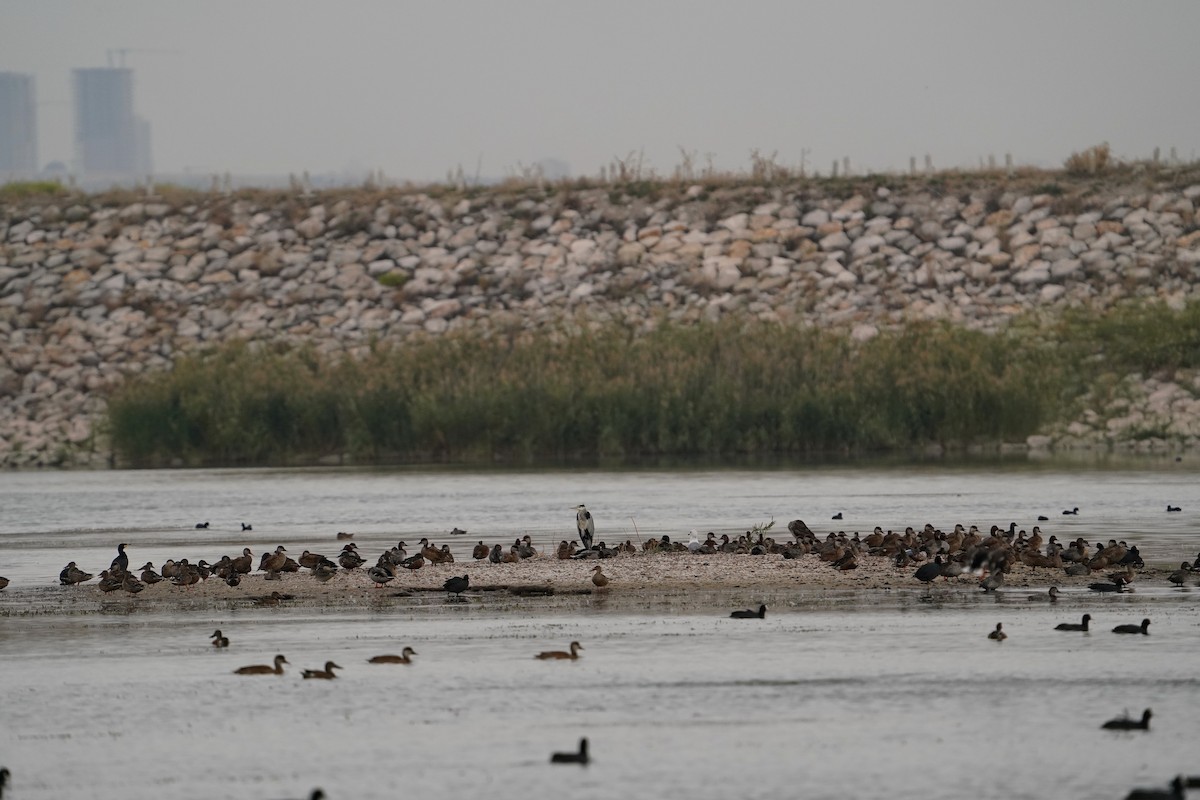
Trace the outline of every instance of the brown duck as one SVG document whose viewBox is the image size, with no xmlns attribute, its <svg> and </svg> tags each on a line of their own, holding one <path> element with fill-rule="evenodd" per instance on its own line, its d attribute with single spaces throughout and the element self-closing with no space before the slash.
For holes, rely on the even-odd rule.
<svg viewBox="0 0 1200 800">
<path fill-rule="evenodd" d="M 262 665 L 253 665 L 242 667 L 234 671 L 234 674 L 245 675 L 264 675 L 269 674 L 282 675 L 283 671 L 282 664 L 289 663 L 283 655 L 276 655 L 274 659 L 274 666 Z"/>
<path fill-rule="evenodd" d="M 324 666 L 324 669 L 307 669 L 302 671 L 302 677 L 305 679 L 322 679 L 329 680 L 337 677 L 332 670 L 343 668 L 331 661 L 327 661 Z"/>
<path fill-rule="evenodd" d="M 367 663 L 380 664 L 403 664 L 408 665 L 414 663 L 410 656 L 417 655 L 416 651 L 411 648 L 406 646 L 400 655 L 381 655 L 370 658 Z"/>
<path fill-rule="evenodd" d="M 543 651 L 534 657 L 541 660 L 578 660 L 578 650 L 583 649 L 581 644 L 576 641 L 572 641 L 569 646 L 569 651 Z"/>
</svg>

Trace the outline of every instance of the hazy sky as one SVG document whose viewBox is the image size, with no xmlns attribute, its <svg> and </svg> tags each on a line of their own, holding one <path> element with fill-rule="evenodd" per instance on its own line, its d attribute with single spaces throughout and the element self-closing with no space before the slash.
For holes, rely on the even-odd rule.
<svg viewBox="0 0 1200 800">
<path fill-rule="evenodd" d="M 909 156 L 930 153 L 938 167 L 973 166 L 983 157 L 1011 152 L 1018 163 L 1058 166 L 1070 152 L 1107 140 L 1119 157 L 1147 157 L 1155 146 L 1177 147 L 1181 158 L 1200 158 L 1200 1 L 1012 0 L 876 0 L 869 2 L 662 0 L 430 0 L 294 0 L 268 3 L 251 0 L 0 0 L 0 70 L 34 73 L 38 89 L 40 161 L 72 159 L 70 68 L 105 65 L 109 48 L 153 48 L 170 52 L 129 51 L 125 63 L 135 70 L 136 111 L 152 123 L 155 172 L 277 174 L 382 168 L 390 179 L 439 180 L 459 164 L 469 174 L 503 176 L 544 158 L 562 159 L 579 176 L 637 150 L 659 173 L 670 173 L 685 148 L 725 169 L 747 169 L 753 147 L 789 166 L 807 165 L 828 172 L 831 161 L 848 155 L 855 169 L 907 169 Z"/>
</svg>

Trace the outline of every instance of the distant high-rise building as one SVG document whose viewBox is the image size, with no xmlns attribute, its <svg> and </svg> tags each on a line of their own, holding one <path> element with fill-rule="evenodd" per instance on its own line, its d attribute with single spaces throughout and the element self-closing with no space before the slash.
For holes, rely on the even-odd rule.
<svg viewBox="0 0 1200 800">
<path fill-rule="evenodd" d="M 86 177 L 110 176 L 115 177 L 136 175 L 139 171 L 139 132 L 133 105 L 133 83 L 132 70 L 125 68 L 88 68 L 73 70 L 76 166 Z"/>
<path fill-rule="evenodd" d="M 37 152 L 36 105 L 33 75 L 0 71 L 0 181 L 33 176 L 38 172 Z"/>
</svg>

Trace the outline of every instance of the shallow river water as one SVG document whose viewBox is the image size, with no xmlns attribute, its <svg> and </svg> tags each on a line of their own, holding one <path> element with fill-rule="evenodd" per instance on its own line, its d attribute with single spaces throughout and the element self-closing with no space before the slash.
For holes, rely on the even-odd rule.
<svg viewBox="0 0 1200 800">
<path fill-rule="evenodd" d="M 755 594 L 741 589 L 665 599 L 604 597 L 448 600 L 434 594 L 388 610 L 245 609 L 205 612 L 0 616 L 0 764 L 12 770 L 11 798 L 302 798 L 319 785 L 330 797 L 665 798 L 1118 798 L 1134 786 L 1163 786 L 1176 773 L 1200 773 L 1200 591 L 1163 587 L 1121 597 L 1070 591 L 1054 607 L 1013 592 L 1003 596 L 920 591 Z M 371 543 L 468 528 L 471 539 L 504 540 L 526 531 L 548 544 L 570 532 L 573 505 L 584 501 L 597 515 L 598 538 L 745 528 L 759 521 L 804 518 L 815 531 L 920 524 L 1037 524 L 1063 538 L 1130 538 L 1151 559 L 1167 562 L 1196 554 L 1200 496 L 1195 465 L 1149 470 L 980 469 L 474 473 L 290 471 L 20 473 L 0 475 L 0 574 L 18 583 L 49 584 L 69 558 L 88 568 L 107 565 L 115 541 L 127 541 L 149 559 L 243 546 L 328 544 L 338 529 Z M 1112 733 L 1099 728 L 1106 718 L 1155 710 L 1149 733 Z M 595 761 L 586 768 L 549 764 L 551 751 L 572 749 L 586 735 Z M 283 676 L 235 677 L 236 666 L 268 662 L 276 652 L 292 663 Z M 576 662 L 538 661 L 532 655 L 575 640 L 585 647 Z M 412 666 L 366 664 L 367 658 L 409 645 L 418 653 Z M 301 680 L 298 672 L 331 660 L 345 667 L 335 681 Z M 730 620 L 727 612 L 763 600 L 772 608 L 765 620 Z M 1115 636 L 1112 626 L 1152 618 L 1150 636 Z M 1054 631 L 1085 613 L 1094 617 L 1090 634 Z M 219 626 L 233 641 L 227 650 L 214 650 L 206 637 Z M 1003 643 L 985 638 L 998 621 L 1010 635 Z"/>
</svg>

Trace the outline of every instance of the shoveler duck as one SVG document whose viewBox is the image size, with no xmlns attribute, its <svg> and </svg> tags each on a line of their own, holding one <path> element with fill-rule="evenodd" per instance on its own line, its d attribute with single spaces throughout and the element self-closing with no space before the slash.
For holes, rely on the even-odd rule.
<svg viewBox="0 0 1200 800">
<path fill-rule="evenodd" d="M 219 648 L 229 647 L 229 639 L 223 635 L 221 630 L 217 628 L 211 636 L 213 646 Z"/>
<path fill-rule="evenodd" d="M 551 763 L 561 763 L 587 765 L 590 760 L 588 746 L 588 739 L 585 737 L 580 739 L 579 748 L 578 752 L 556 752 L 551 755 Z"/>
<path fill-rule="evenodd" d="M 324 669 L 307 669 L 302 671 L 302 677 L 305 679 L 322 679 L 329 680 L 337 677 L 333 670 L 342 668 L 334 662 L 328 661 L 324 664 Z"/>
<path fill-rule="evenodd" d="M 239 668 L 234 671 L 234 674 L 245 675 L 263 675 L 267 674 L 282 675 L 283 671 L 282 665 L 286 663 L 291 663 L 281 654 L 274 657 L 274 666 L 262 665 L 252 665 Z"/>
<path fill-rule="evenodd" d="M 406 646 L 402 651 L 400 655 L 380 655 L 368 659 L 368 663 L 379 664 L 403 664 L 408 665 L 414 663 L 411 656 L 418 654 L 413 648 Z"/>
<path fill-rule="evenodd" d="M 750 610 L 738 610 L 731 613 L 729 618 L 740 619 L 765 619 L 766 609 L 765 604 L 760 604 L 758 611 Z"/>
<path fill-rule="evenodd" d="M 572 641 L 569 646 L 569 651 L 543 651 L 535 656 L 536 659 L 545 660 L 578 660 L 578 651 L 583 649 L 581 644 L 577 641 Z"/>
</svg>

